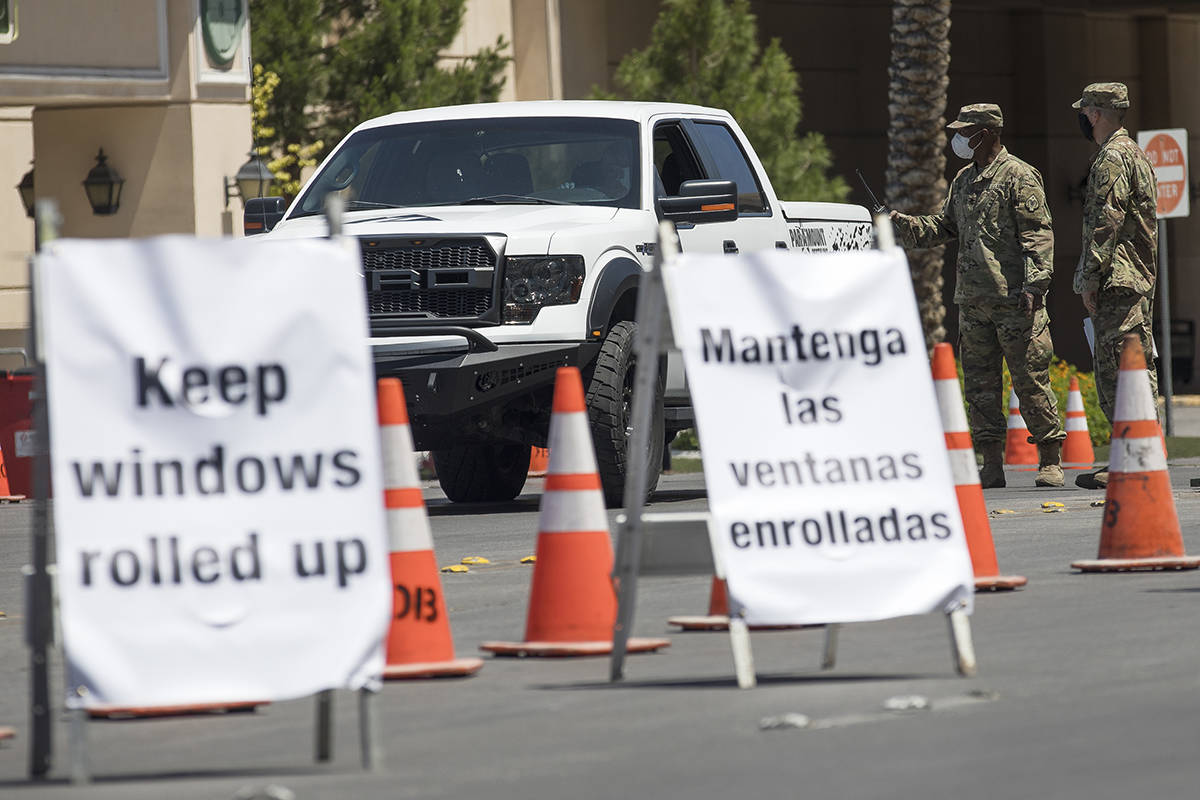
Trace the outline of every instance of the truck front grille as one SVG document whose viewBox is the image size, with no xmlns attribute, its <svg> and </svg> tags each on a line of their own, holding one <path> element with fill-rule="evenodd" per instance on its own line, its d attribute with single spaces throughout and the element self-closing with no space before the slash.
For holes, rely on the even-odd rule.
<svg viewBox="0 0 1200 800">
<path fill-rule="evenodd" d="M 369 312 L 372 316 L 380 314 L 401 314 L 425 316 L 441 319 L 483 316 L 492 306 L 492 290 L 470 290 L 407 291 L 391 292 L 381 291 L 368 293 Z"/>
<path fill-rule="evenodd" d="M 405 237 L 399 238 L 361 238 L 363 264 L 372 328 L 378 333 L 399 323 L 411 323 L 415 321 L 498 322 L 496 295 L 497 254 L 484 238 Z"/>
</svg>

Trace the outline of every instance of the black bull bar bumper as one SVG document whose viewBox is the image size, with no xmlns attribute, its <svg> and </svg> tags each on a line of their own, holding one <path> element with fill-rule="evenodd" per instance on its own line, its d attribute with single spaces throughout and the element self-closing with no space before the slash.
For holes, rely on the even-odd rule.
<svg viewBox="0 0 1200 800">
<path fill-rule="evenodd" d="M 599 343 L 571 342 L 566 343 L 512 344 L 496 346 L 492 351 L 474 352 L 473 346 L 466 352 L 416 353 L 376 346 L 374 354 L 376 377 L 399 377 L 403 384 L 410 417 L 431 422 L 478 411 L 553 384 L 557 368 L 564 366 L 585 367 L 598 353 Z"/>
</svg>

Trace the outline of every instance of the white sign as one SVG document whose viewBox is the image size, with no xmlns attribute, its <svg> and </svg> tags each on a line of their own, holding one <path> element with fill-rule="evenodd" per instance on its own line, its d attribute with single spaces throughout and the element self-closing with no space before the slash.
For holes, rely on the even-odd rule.
<svg viewBox="0 0 1200 800">
<path fill-rule="evenodd" d="M 731 608 L 743 608 L 749 624 L 805 624 L 862 621 L 948 610 L 963 600 L 969 611 L 973 598 L 972 570 L 954 489 L 927 355 L 903 251 L 899 250 L 804 255 L 766 252 L 742 257 L 686 255 L 664 268 L 676 345 L 683 351 L 702 447 L 705 478 L 715 534 L 726 567 Z"/>
<path fill-rule="evenodd" d="M 202 240 L 175 236 L 144 240 L 56 241 L 37 260 L 38 307 L 47 364 L 61 622 L 68 665 L 67 706 L 152 706 L 285 699 L 328 689 L 363 687 L 379 679 L 391 602 L 380 471 L 379 438 L 361 280 L 354 257 L 339 245 L 320 240 L 277 242 Z"/>
<path fill-rule="evenodd" d="M 1186 129 L 1162 129 L 1158 130 L 1139 131 L 1137 140 L 1139 145 L 1148 155 L 1153 165 L 1157 183 L 1157 217 L 1161 219 L 1190 216 L 1190 195 L 1188 178 L 1187 133 Z"/>
</svg>

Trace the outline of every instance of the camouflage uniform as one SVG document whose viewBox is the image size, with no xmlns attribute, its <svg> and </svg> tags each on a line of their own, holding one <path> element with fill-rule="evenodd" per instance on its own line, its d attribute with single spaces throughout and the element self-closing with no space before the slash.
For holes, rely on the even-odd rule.
<svg viewBox="0 0 1200 800">
<path fill-rule="evenodd" d="M 1002 148 L 993 162 L 982 169 L 972 161 L 956 175 L 940 213 L 920 216 L 896 215 L 896 228 L 905 247 L 932 247 L 958 238 L 959 243 L 954 301 L 959 305 L 960 335 L 959 346 L 972 433 L 978 446 L 1006 441 L 1006 407 L 1002 386 L 1002 358 L 1007 361 L 1021 409 L 1034 443 L 1045 444 L 1065 440 L 1048 374 L 1053 348 L 1045 302 L 1038 302 L 1032 317 L 1025 315 L 1019 300 L 1023 291 L 1043 299 L 1050 283 L 1053 267 L 1053 230 L 1040 172 Z M 966 105 L 951 128 L 978 124 L 998 128 L 1003 126 L 999 108 L 991 104 Z"/>
<path fill-rule="evenodd" d="M 1157 184 L 1151 161 L 1123 127 L 1108 136 L 1091 162 L 1084 199 L 1082 256 L 1073 281 L 1075 292 L 1098 291 L 1097 310 L 1094 318 L 1096 383 L 1101 408 L 1111 422 L 1114 415 L 1116 385 L 1123 339 L 1128 332 L 1141 336 L 1152 390 L 1157 400 L 1157 376 L 1152 354 L 1152 304 L 1156 280 L 1157 256 Z M 1129 107 L 1127 88 L 1119 83 L 1090 84 L 1073 107 L 1120 109 Z"/>
</svg>

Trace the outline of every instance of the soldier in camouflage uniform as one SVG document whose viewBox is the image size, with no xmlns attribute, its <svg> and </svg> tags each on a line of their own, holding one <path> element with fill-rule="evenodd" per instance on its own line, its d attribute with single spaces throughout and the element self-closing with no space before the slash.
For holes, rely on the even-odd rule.
<svg viewBox="0 0 1200 800">
<path fill-rule="evenodd" d="M 1100 146 L 1090 165 L 1084 198 L 1082 254 L 1074 279 L 1074 290 L 1080 294 L 1093 323 L 1095 335 L 1094 365 L 1100 405 L 1108 420 L 1113 421 L 1117 378 L 1123 339 L 1127 333 L 1138 333 L 1144 349 L 1152 393 L 1157 401 L 1157 376 L 1151 350 L 1152 301 L 1156 282 L 1157 252 L 1157 184 L 1150 159 L 1122 125 L 1129 104 L 1127 87 L 1120 83 L 1094 83 L 1087 86 L 1073 108 L 1078 109 L 1080 128 L 1086 138 Z M 1077 477 L 1076 484 L 1086 488 L 1105 488 L 1108 476 L 1107 466 Z"/>
<path fill-rule="evenodd" d="M 1002 384 L 1002 359 L 1007 361 L 1023 416 L 1039 453 L 1038 486 L 1062 486 L 1061 445 L 1065 436 L 1047 371 L 1054 352 L 1044 300 L 1053 271 L 1053 230 L 1040 173 L 1001 146 L 1002 112 L 996 104 L 982 103 L 965 106 L 947 127 L 956 133 L 951 145 L 958 156 L 972 161 L 956 175 L 940 213 L 913 217 L 893 210 L 890 215 L 905 247 L 931 247 L 956 239 L 959 243 L 954 301 L 959 305 L 960 349 L 972 436 L 985 461 L 979 477 L 984 488 L 1004 487 L 1003 454 L 1007 429 Z"/>
</svg>

